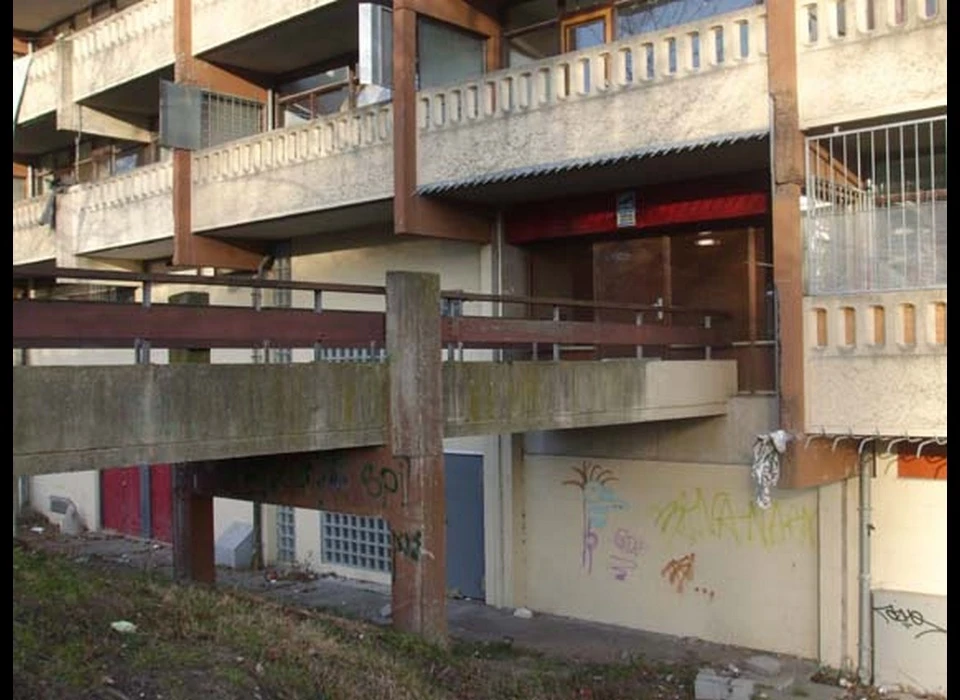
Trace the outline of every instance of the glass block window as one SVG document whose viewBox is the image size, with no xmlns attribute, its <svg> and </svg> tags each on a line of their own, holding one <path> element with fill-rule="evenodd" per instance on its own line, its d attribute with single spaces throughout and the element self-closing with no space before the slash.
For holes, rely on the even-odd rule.
<svg viewBox="0 0 960 700">
<path fill-rule="evenodd" d="M 321 512 L 322 544 L 322 562 L 378 572 L 389 572 L 391 568 L 390 532 L 385 520 L 381 518 L 352 515 L 330 512 Z"/>
<path fill-rule="evenodd" d="M 277 561 L 285 563 L 293 563 L 296 559 L 295 530 L 295 512 L 293 507 L 289 506 L 277 506 L 276 513 L 277 553 Z"/>
</svg>

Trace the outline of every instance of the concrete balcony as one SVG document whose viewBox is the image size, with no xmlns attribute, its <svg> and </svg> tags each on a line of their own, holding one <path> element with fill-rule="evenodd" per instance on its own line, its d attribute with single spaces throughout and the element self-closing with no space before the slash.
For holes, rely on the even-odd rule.
<svg viewBox="0 0 960 700">
<path fill-rule="evenodd" d="M 938 289 L 805 297 L 806 397 L 806 426 L 809 433 L 945 437 L 947 433 L 947 399 L 946 288 Z"/>
<path fill-rule="evenodd" d="M 726 139 L 732 135 L 766 131 L 769 127 L 766 52 L 766 9 L 758 6 L 489 74 L 468 83 L 418 93 L 418 186 L 429 191 L 438 185 L 490 180 L 593 160 L 609 159 L 663 148 L 674 149 Z"/>
<path fill-rule="evenodd" d="M 342 225 L 336 212 L 350 207 L 354 226 L 375 218 L 390 219 L 389 206 L 376 205 L 393 197 L 392 107 L 388 104 L 372 106 L 239 140 L 197 153 L 194 162 L 193 227 L 196 232 L 214 232 L 225 237 L 266 235 L 284 237 L 335 229 Z M 258 224 L 264 224 L 269 232 L 259 230 Z"/>
<path fill-rule="evenodd" d="M 59 59 L 58 48 L 54 45 L 46 47 L 35 52 L 32 57 L 17 119 L 18 124 L 28 123 L 44 115 L 56 112 L 58 104 L 58 95 L 60 87 Z"/>
<path fill-rule="evenodd" d="M 69 39 L 72 56 L 72 72 L 73 100 L 79 101 L 172 65 L 174 60 L 173 13 L 173 0 L 142 0 L 128 8 L 71 35 Z"/>
<path fill-rule="evenodd" d="M 195 153 L 193 171 L 193 231 L 227 237 L 289 237 L 390 219 L 389 201 L 393 194 L 392 106 L 378 105 L 292 127 L 265 133 Z M 172 167 L 169 162 L 136 169 L 100 182 L 76 186 L 58 198 L 57 224 L 58 262 L 61 266 L 83 267 L 82 257 L 141 259 L 166 256 L 172 252 L 173 223 Z"/>
<path fill-rule="evenodd" d="M 868 15 L 866 3 L 849 1 L 841 5 L 831 0 L 798 3 L 798 96 L 801 127 L 805 129 L 893 114 L 947 106 L 947 2 L 943 0 L 929 2 L 877 0 L 873 3 L 873 12 Z"/>
<path fill-rule="evenodd" d="M 13 265 L 17 265 L 42 262 L 56 259 L 56 238 L 53 229 L 49 226 L 40 224 L 43 211 L 48 201 L 48 197 L 38 197 L 15 202 L 13 206 Z"/>
<path fill-rule="evenodd" d="M 172 254 L 173 219 L 172 198 L 172 164 L 160 163 L 131 171 L 100 182 L 76 186 L 58 197 L 56 227 L 58 264 L 82 267 L 83 263 L 76 258 L 85 256 L 145 259 Z"/>
</svg>

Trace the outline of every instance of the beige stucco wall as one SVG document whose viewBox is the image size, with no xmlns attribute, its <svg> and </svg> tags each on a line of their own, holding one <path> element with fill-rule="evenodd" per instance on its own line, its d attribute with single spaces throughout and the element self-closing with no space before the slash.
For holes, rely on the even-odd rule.
<svg viewBox="0 0 960 700">
<path fill-rule="evenodd" d="M 942 596 L 947 595 L 947 480 L 899 478 L 896 457 L 883 455 L 878 459 L 876 477 L 872 483 L 872 522 L 875 528 L 872 535 L 872 588 L 903 591 Z"/>
<path fill-rule="evenodd" d="M 811 41 L 804 20 L 798 22 L 798 99 L 801 125 L 803 129 L 946 105 L 947 92 L 946 51 L 947 36 L 946 1 L 939 2 L 939 14 L 929 19 L 919 16 L 917 10 L 925 4 L 912 1 L 904 2 L 906 21 L 902 26 L 890 26 L 886 11 L 893 3 L 877 3 L 877 28 L 866 31 L 864 18 L 853 15 L 847 20 L 848 32 L 843 38 L 837 35 L 833 3 L 822 0 L 816 4 L 820 20 L 817 40 Z M 848 12 L 854 13 L 859 3 L 847 2 Z M 798 12 L 803 12 L 808 3 L 798 3 Z"/>
<path fill-rule="evenodd" d="M 859 478 L 853 478 L 814 489 L 818 500 L 819 594 L 819 663 L 849 670 L 856 670 L 858 657 L 859 593 L 859 500 Z"/>
<path fill-rule="evenodd" d="M 947 346 L 936 343 L 934 303 L 946 303 L 947 295 L 944 289 L 809 297 L 804 298 L 805 322 L 804 337 L 805 347 L 806 425 L 809 432 L 825 432 L 830 434 L 946 436 Z M 905 345 L 903 304 L 912 304 L 915 310 L 916 332 L 914 345 Z M 844 346 L 844 308 L 853 309 L 855 324 L 855 344 Z M 885 343 L 874 345 L 874 310 L 877 306 L 884 310 Z M 827 321 L 827 345 L 817 348 L 817 309 L 825 309 Z"/>
<path fill-rule="evenodd" d="M 272 25 L 292 19 L 301 14 L 332 4 L 334 0 L 233 0 L 193 0 L 192 6 L 193 28 L 193 54 L 201 53 Z"/>
<path fill-rule="evenodd" d="M 947 480 L 899 478 L 896 457 L 883 453 L 877 460 L 876 476 L 872 481 L 871 579 L 875 657 L 875 678 L 878 683 L 903 686 L 922 691 L 946 694 L 948 666 L 947 647 Z"/>
<path fill-rule="evenodd" d="M 771 510 L 762 512 L 751 506 L 751 481 L 746 466 L 593 459 L 553 456 L 525 457 L 522 495 L 528 606 L 535 610 L 808 657 L 817 655 L 817 502 L 815 493 L 779 494 Z M 584 556 L 585 522 L 592 514 L 597 544 L 591 556 Z M 598 470 L 584 489 L 576 469 Z"/>
</svg>

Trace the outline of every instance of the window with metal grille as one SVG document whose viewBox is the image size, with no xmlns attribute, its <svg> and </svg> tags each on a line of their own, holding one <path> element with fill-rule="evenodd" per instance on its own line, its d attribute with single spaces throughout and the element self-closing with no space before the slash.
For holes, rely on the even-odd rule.
<svg viewBox="0 0 960 700">
<path fill-rule="evenodd" d="M 204 91 L 202 95 L 201 118 L 201 147 L 206 148 L 215 146 L 262 132 L 264 128 L 263 117 L 264 106 L 260 102 L 234 96 Z"/>
<path fill-rule="evenodd" d="M 277 558 L 278 562 L 287 563 L 292 563 L 296 561 L 295 528 L 295 512 L 293 507 L 289 506 L 278 506 L 276 510 L 276 526 Z"/>
<path fill-rule="evenodd" d="M 806 253 L 806 293 L 815 294 L 946 287 L 947 271 L 947 119 L 944 115 L 829 133 L 807 138 L 807 184 L 803 203 Z"/>
<path fill-rule="evenodd" d="M 322 561 L 326 563 L 379 572 L 391 572 L 391 556 L 390 533 L 386 521 L 381 518 L 352 515 L 330 512 L 321 512 Z"/>
</svg>

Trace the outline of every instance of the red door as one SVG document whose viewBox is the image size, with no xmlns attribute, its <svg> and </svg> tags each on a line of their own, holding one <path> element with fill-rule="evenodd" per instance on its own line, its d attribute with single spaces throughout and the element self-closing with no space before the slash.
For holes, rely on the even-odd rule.
<svg viewBox="0 0 960 700">
<path fill-rule="evenodd" d="M 140 476 L 138 467 L 108 469 L 101 471 L 101 504 L 103 528 L 130 535 L 141 536 L 140 505 Z"/>
<path fill-rule="evenodd" d="M 139 466 L 101 470 L 101 504 L 103 528 L 138 537 L 143 536 L 141 512 L 141 487 Z M 172 492 L 170 465 L 152 465 L 150 473 L 151 538 L 165 542 L 172 542 Z"/>
<path fill-rule="evenodd" d="M 152 538 L 167 543 L 172 543 L 172 475 L 170 465 L 151 465 L 151 500 Z"/>
</svg>

